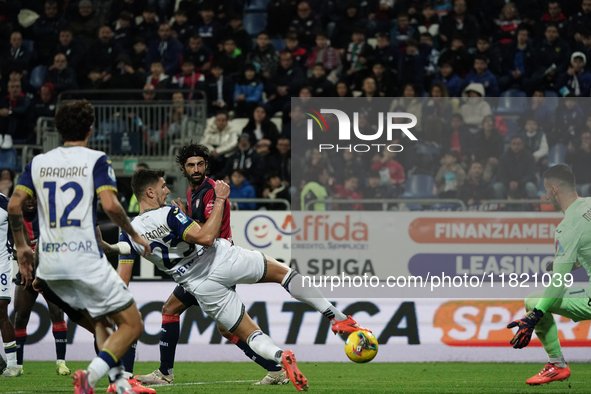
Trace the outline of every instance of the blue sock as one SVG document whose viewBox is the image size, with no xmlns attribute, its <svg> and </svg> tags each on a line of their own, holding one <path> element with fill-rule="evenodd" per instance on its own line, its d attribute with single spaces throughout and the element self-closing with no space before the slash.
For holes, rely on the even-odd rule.
<svg viewBox="0 0 591 394">
<path fill-rule="evenodd" d="M 131 345 L 131 346 L 121 359 L 121 361 L 124 367 L 126 372 L 133 373 L 136 351 L 137 343 L 135 343 Z"/>
<path fill-rule="evenodd" d="M 180 334 L 180 317 L 178 316 L 163 314 L 162 317 L 162 328 L 160 334 L 160 339 L 159 343 L 160 349 L 160 361 L 161 363 L 159 369 L 164 375 L 169 375 L 173 374 L 173 370 L 176 348 Z"/>
<path fill-rule="evenodd" d="M 283 368 L 273 360 L 268 360 L 264 358 L 252 350 L 250 346 L 245 342 L 240 339 L 234 335 L 230 336 L 230 341 L 232 342 L 242 350 L 248 358 L 249 358 L 268 371 L 273 372 L 279 371 Z"/>
</svg>

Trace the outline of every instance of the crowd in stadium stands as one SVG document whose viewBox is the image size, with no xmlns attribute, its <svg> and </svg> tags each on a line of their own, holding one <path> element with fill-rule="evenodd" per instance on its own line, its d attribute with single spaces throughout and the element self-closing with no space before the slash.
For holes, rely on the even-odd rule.
<svg viewBox="0 0 591 394">
<path fill-rule="evenodd" d="M 230 179 L 233 197 L 291 198 L 296 207 L 310 199 L 328 197 L 353 199 L 411 196 L 421 175 L 432 176 L 433 185 L 426 183 L 441 198 L 459 198 L 472 205 L 489 198 L 538 198 L 540 172 L 558 160 L 572 164 L 581 195 L 591 195 L 591 112 L 575 98 L 591 96 L 591 0 L 570 1 L 538 0 L 313 0 L 305 1 L 291 0 L 7 0 L 0 2 L 0 148 L 6 149 L 16 142 L 34 143 L 36 118 L 54 115 L 58 93 L 75 89 L 198 89 L 207 92 L 208 125 L 200 142 L 211 148 L 211 174 Z M 305 120 L 301 111 L 290 112 L 291 97 L 312 101 L 322 97 L 353 97 L 395 97 L 387 110 L 404 110 L 419 116 L 419 147 L 411 152 L 354 155 L 349 152 L 330 154 L 313 151 L 291 158 L 291 135 L 304 130 Z M 522 110 L 505 117 L 497 108 L 506 96 L 534 97 Z M 366 127 L 377 110 L 368 99 L 361 109 L 360 128 Z M 291 161 L 304 175 L 300 185 L 291 183 Z M 380 204 L 347 204 L 352 209 L 381 209 Z M 235 129 L 231 117 L 250 119 L 244 128 Z M 558 106 L 549 104 L 554 97 L 566 97 Z M 255 209 L 257 204 L 241 203 L 239 209 Z M 144 93 L 145 100 L 153 100 L 156 94 Z M 438 102 L 437 97 L 459 98 Z M 269 209 L 282 209 L 279 203 Z"/>
</svg>

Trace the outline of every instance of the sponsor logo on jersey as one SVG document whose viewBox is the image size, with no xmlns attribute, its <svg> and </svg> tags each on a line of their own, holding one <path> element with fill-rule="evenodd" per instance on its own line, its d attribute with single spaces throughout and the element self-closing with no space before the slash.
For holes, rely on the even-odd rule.
<svg viewBox="0 0 591 394">
<path fill-rule="evenodd" d="M 92 247 L 93 243 L 92 241 L 70 241 L 72 242 L 56 243 L 49 243 L 43 242 L 42 247 L 42 251 L 48 253 L 64 253 L 69 251 L 74 252 L 92 252 L 94 251 Z"/>
</svg>

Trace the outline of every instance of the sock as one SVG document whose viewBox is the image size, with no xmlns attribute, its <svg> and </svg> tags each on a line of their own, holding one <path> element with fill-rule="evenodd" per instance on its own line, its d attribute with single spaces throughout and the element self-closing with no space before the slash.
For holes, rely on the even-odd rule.
<svg viewBox="0 0 591 394">
<path fill-rule="evenodd" d="M 106 349 L 102 349 L 99 353 L 93 360 L 90 364 L 88 368 L 88 381 L 90 386 L 94 388 L 100 379 L 106 375 L 109 371 L 109 370 L 117 365 L 118 361 L 112 354 L 111 352 Z"/>
<path fill-rule="evenodd" d="M 66 353 L 67 337 L 67 325 L 65 321 L 61 321 L 63 322 L 53 324 L 52 331 L 55 341 L 56 352 L 56 356 L 57 360 L 65 360 Z"/>
<path fill-rule="evenodd" d="M 115 366 L 108 370 L 108 372 L 107 372 L 110 383 L 114 383 L 117 379 L 121 378 L 125 370 L 123 365 L 121 361 L 119 361 Z"/>
<path fill-rule="evenodd" d="M 17 367 L 17 346 L 16 341 L 10 341 L 12 342 L 4 343 L 4 349 L 7 359 L 7 367 L 9 368 L 13 367 Z"/>
<path fill-rule="evenodd" d="M 250 334 L 247 340 L 248 345 L 252 348 L 252 350 L 269 360 L 274 360 L 275 362 L 280 364 L 282 361 L 281 356 L 283 351 L 278 347 L 270 337 L 259 330 L 255 330 L 254 332 Z"/>
<path fill-rule="evenodd" d="M 566 368 L 567 364 L 562 354 L 558 357 L 549 357 L 549 363 L 554 363 L 557 367 L 562 368 Z"/>
<path fill-rule="evenodd" d="M 17 365 L 22 366 L 23 364 L 24 347 L 27 337 L 27 332 L 26 328 L 24 329 L 15 329 L 15 338 L 17 346 L 16 355 L 17 353 Z"/>
<path fill-rule="evenodd" d="M 311 306 L 328 318 L 337 320 L 338 321 L 345 320 L 348 318 L 344 314 L 333 306 L 322 294 L 319 289 L 313 286 L 308 287 L 304 287 L 302 276 L 294 270 L 290 269 L 283 279 L 281 285 L 290 293 L 292 297 Z"/>
<path fill-rule="evenodd" d="M 162 322 L 159 345 L 160 347 L 160 361 L 161 363 L 159 369 L 164 375 L 169 375 L 173 374 L 173 370 L 176 347 L 177 346 L 180 334 L 180 317 L 178 316 L 163 314 L 162 317 Z"/>
<path fill-rule="evenodd" d="M 126 372 L 133 373 L 135 357 L 136 355 L 136 351 L 137 343 L 135 343 L 131 345 L 131 346 L 121 359 L 121 361 L 123 365 Z"/>
<path fill-rule="evenodd" d="M 542 344 L 550 360 L 557 360 L 562 363 L 564 360 L 562 356 L 562 352 L 558 334 L 557 325 L 551 312 L 546 312 L 535 328 L 535 333 Z M 567 365 L 564 361 L 564 367 Z M 561 364 L 559 367 L 563 367 Z M 549 361 L 552 362 L 556 361 Z"/>
<path fill-rule="evenodd" d="M 249 358 L 268 371 L 273 372 L 280 371 L 283 367 L 273 360 L 269 360 L 261 356 L 253 351 L 249 345 L 245 342 L 241 340 L 236 336 L 232 335 L 229 340 L 239 347 L 245 354 Z"/>
</svg>

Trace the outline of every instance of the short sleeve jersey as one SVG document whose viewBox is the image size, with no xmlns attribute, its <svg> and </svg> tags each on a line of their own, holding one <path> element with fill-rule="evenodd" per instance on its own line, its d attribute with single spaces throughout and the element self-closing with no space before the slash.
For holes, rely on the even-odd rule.
<svg viewBox="0 0 591 394">
<path fill-rule="evenodd" d="M 109 157 L 102 152 L 76 146 L 77 147 L 58 147 L 45 154 L 36 156 L 26 167 L 15 189 L 25 192 L 31 196 L 37 195 L 39 226 L 39 238 L 37 246 L 39 250 L 39 263 L 37 274 L 40 278 L 52 280 L 69 279 L 79 279 L 91 275 L 100 269 L 102 265 L 109 264 L 98 244 L 96 233 L 96 211 L 99 193 L 105 190 L 117 191 L 115 175 Z"/>
</svg>

